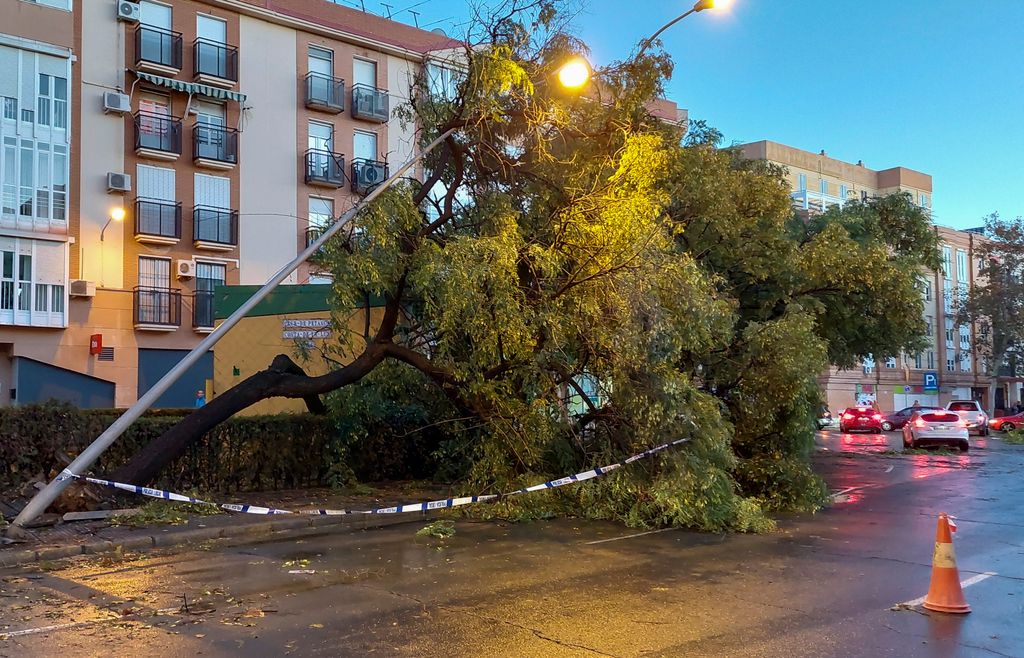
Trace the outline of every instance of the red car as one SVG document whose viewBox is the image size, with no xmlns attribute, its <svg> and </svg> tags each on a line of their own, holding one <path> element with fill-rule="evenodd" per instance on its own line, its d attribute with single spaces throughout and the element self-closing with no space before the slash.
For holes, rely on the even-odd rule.
<svg viewBox="0 0 1024 658">
<path fill-rule="evenodd" d="M 845 409 L 840 418 L 840 432 L 866 431 L 874 433 L 882 433 L 883 415 L 869 407 L 853 407 Z"/>
<path fill-rule="evenodd" d="M 1024 413 L 1017 414 L 991 419 L 989 422 L 989 428 L 994 431 L 1011 431 L 1018 427 L 1024 427 Z"/>
</svg>

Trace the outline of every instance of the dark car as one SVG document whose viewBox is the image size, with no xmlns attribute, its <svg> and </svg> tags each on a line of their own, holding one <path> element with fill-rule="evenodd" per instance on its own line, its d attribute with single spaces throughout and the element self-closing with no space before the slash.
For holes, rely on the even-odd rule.
<svg viewBox="0 0 1024 658">
<path fill-rule="evenodd" d="M 939 410 L 943 409 L 941 407 L 931 406 L 918 406 L 916 407 L 908 407 L 891 413 L 884 416 L 881 425 L 883 431 L 901 430 L 911 418 L 912 414 L 916 411 L 921 412 Z"/>
<path fill-rule="evenodd" d="M 996 431 L 1011 431 L 1019 427 L 1024 427 L 1024 412 L 1015 414 L 992 419 L 989 422 L 989 429 Z"/>
<path fill-rule="evenodd" d="M 852 407 L 844 410 L 840 418 L 840 432 L 866 431 L 874 433 L 881 433 L 882 429 L 882 415 L 878 412 L 869 407 Z"/>
</svg>

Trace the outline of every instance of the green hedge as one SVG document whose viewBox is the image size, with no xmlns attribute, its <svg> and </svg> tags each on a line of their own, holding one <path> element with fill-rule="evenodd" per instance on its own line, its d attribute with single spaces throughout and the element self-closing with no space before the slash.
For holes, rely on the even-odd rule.
<svg viewBox="0 0 1024 658">
<path fill-rule="evenodd" d="M 338 455 L 338 432 L 331 419 L 304 414 L 234 417 L 208 433 L 162 474 L 156 486 L 205 491 L 260 490 L 327 485 Z M 67 404 L 47 403 L 0 410 L 0 490 L 9 490 L 39 476 L 48 477 L 61 467 L 63 456 L 74 457 L 118 417 L 116 410 L 80 410 Z M 144 445 L 181 419 L 182 412 L 173 415 L 161 410 L 137 420 L 92 468 L 93 473 L 106 477 Z"/>
</svg>

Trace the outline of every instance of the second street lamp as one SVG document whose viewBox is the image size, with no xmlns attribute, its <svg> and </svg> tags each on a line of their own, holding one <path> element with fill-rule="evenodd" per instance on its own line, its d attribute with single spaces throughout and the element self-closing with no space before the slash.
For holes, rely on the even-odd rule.
<svg viewBox="0 0 1024 658">
<path fill-rule="evenodd" d="M 661 34 L 674 25 L 690 15 L 707 9 L 720 8 L 724 8 L 728 5 L 730 0 L 698 0 L 692 8 L 665 24 L 650 37 L 643 41 L 637 54 L 637 58 L 647 50 L 650 46 Z"/>
</svg>

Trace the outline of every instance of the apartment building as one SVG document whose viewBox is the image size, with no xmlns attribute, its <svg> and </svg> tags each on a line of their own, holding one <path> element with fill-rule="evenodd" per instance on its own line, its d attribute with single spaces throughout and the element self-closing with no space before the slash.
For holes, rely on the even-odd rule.
<svg viewBox="0 0 1024 658">
<path fill-rule="evenodd" d="M 924 319 L 928 328 L 929 346 L 921 352 L 882 360 L 866 359 L 857 369 L 845 370 L 831 369 L 818 379 L 826 400 L 833 410 L 861 403 L 877 402 L 883 410 L 897 410 L 917 402 L 923 405 L 943 405 L 953 399 L 977 399 L 988 405 L 988 381 L 984 375 L 985 365 L 973 348 L 972 326 L 955 324 L 955 301 L 967 293 L 979 277 L 978 248 L 985 238 L 980 232 L 957 230 L 936 225 L 934 229 L 940 238 L 943 264 L 940 272 L 923 271 L 920 277 Z M 785 167 L 795 210 L 816 213 L 852 200 L 862 200 L 899 192 L 908 193 L 916 204 L 930 213 L 932 205 L 932 180 L 930 175 L 902 167 L 873 171 L 860 162 L 853 164 L 829 157 L 824 151 L 814 153 L 769 141 L 760 141 L 738 146 L 744 157 L 769 161 Z M 1021 380 L 1004 378 L 996 390 L 996 408 L 1021 400 Z"/>
<path fill-rule="evenodd" d="M 213 288 L 219 285 L 262 284 L 376 183 L 387 177 L 389 166 L 406 162 L 415 146 L 414 129 L 394 117 L 394 109 L 408 100 L 415 76 L 439 54 L 458 45 L 446 37 L 325 0 L 177 0 L 173 2 L 109 0 L 0 0 L 0 192 L 0 406 L 59 397 L 83 406 L 129 406 L 214 327 Z M 190 406 L 198 388 L 206 388 L 213 377 L 214 357 L 211 353 L 162 398 L 157 406 Z M 304 265 L 288 282 L 316 283 L 328 280 Z"/>
</svg>

